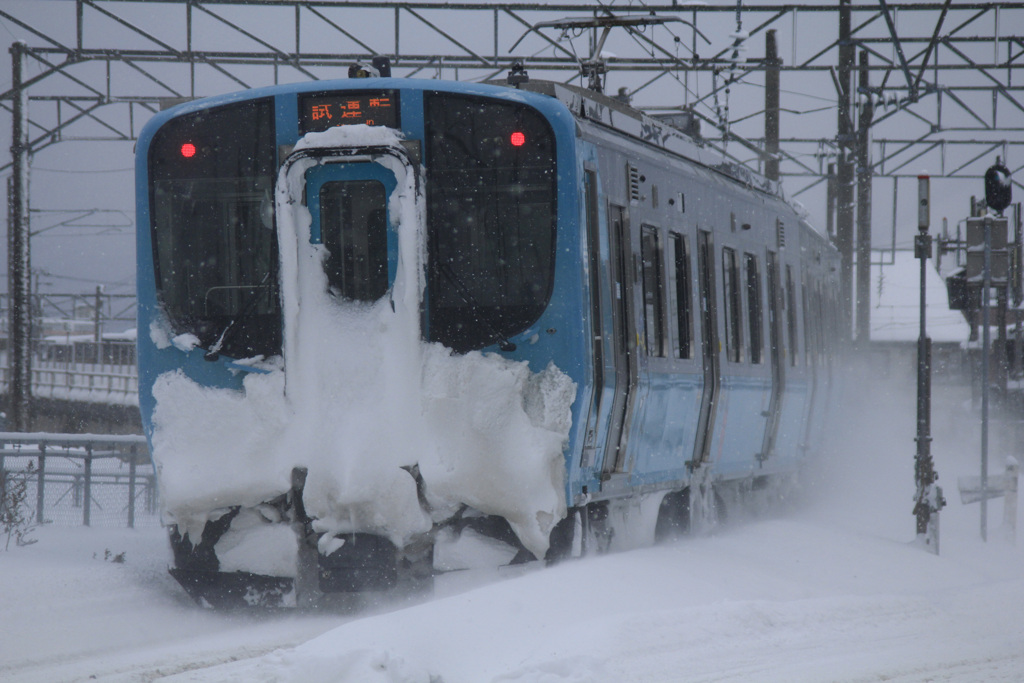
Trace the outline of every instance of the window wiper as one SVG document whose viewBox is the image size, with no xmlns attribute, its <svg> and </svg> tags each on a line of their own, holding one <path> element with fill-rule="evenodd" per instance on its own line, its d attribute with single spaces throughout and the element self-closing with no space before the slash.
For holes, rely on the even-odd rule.
<svg viewBox="0 0 1024 683">
<path fill-rule="evenodd" d="M 266 272 L 262 279 L 252 290 L 244 302 L 240 312 L 223 329 L 214 343 L 204 355 L 205 361 L 217 361 L 220 357 L 220 352 L 226 343 L 232 339 L 234 331 L 238 329 L 237 324 L 247 321 L 250 317 L 259 299 L 264 294 L 263 290 L 272 273 L 272 269 Z"/>
<path fill-rule="evenodd" d="M 516 350 L 517 346 L 498 330 L 496 326 L 489 316 L 484 313 L 483 308 L 477 301 L 470 290 L 454 271 L 449 262 L 445 261 L 437 265 L 437 269 L 449 280 L 464 301 L 477 312 L 483 322 L 493 337 L 497 339 L 499 349 L 505 352 L 512 352 Z"/>
</svg>

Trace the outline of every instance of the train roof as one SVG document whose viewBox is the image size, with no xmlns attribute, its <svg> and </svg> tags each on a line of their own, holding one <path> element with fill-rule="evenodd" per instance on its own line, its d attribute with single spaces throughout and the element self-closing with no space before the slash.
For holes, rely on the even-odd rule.
<svg viewBox="0 0 1024 683">
<path fill-rule="evenodd" d="M 620 100 L 582 87 L 550 81 L 531 80 L 518 84 L 517 90 L 549 96 L 561 102 L 574 117 L 610 128 L 628 136 L 666 150 L 757 190 L 784 198 L 778 182 L 772 181 L 744 166 L 724 159 L 720 152 L 706 148 L 668 119 L 656 118 L 637 110 Z M 343 79 L 271 86 L 195 100 L 185 100 L 180 105 L 158 115 L 146 127 L 151 129 L 159 126 L 169 117 L 189 110 L 263 96 L 338 88 L 395 87 L 406 86 L 483 93 L 492 88 L 508 91 L 512 89 L 505 80 L 494 80 L 483 83 L 390 78 L 371 78 L 367 79 Z"/>
<path fill-rule="evenodd" d="M 366 79 L 343 79 L 271 86 L 187 102 L 157 115 L 147 125 L 142 138 L 147 137 L 169 117 L 189 110 L 263 96 L 338 88 L 397 87 L 428 88 L 481 94 L 516 90 L 550 97 L 563 104 L 578 121 L 592 122 L 681 157 L 754 190 L 776 197 L 787 204 L 803 219 L 807 212 L 786 197 L 777 181 L 773 181 L 741 164 L 728 161 L 718 151 L 702 146 L 699 141 L 674 124 L 670 117 L 656 118 L 636 109 L 619 99 L 581 87 L 557 82 L 538 80 L 521 81 L 514 89 L 504 80 L 495 80 L 483 83 L 392 78 L 370 78 Z"/>
<path fill-rule="evenodd" d="M 724 159 L 719 152 L 703 147 L 692 137 L 666 119 L 655 118 L 630 106 L 621 100 L 587 89 L 572 85 L 547 81 L 528 81 L 519 85 L 520 89 L 550 96 L 560 101 L 578 118 L 600 124 L 647 143 L 664 149 L 762 192 L 784 198 L 779 183 L 768 179 L 744 166 Z M 494 80 L 495 85 L 505 85 Z"/>
</svg>

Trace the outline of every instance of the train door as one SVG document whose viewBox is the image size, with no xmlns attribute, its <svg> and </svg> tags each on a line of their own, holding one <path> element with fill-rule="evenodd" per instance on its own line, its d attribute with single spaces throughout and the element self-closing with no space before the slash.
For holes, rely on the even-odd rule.
<svg viewBox="0 0 1024 683">
<path fill-rule="evenodd" d="M 607 298 L 602 289 L 601 234 L 599 219 L 599 196 L 597 171 L 588 165 L 584 173 L 584 184 L 588 255 L 588 271 L 590 295 L 591 342 L 594 395 L 588 420 L 582 467 L 595 466 L 603 415 L 607 414 L 605 379 L 606 375 L 605 359 L 604 310 Z"/>
<path fill-rule="evenodd" d="M 720 367 L 714 268 L 715 263 L 712 237 L 710 232 L 697 230 L 697 247 L 699 302 L 701 319 L 704 382 L 693 461 L 694 468 L 707 461 L 711 444 L 711 436 L 720 384 Z"/>
<path fill-rule="evenodd" d="M 802 284 L 802 307 L 805 337 L 804 343 L 810 387 L 810 393 L 804 427 L 803 448 L 807 451 L 812 445 L 811 438 L 818 412 L 821 398 L 823 379 L 823 369 L 821 365 L 822 312 L 820 308 L 820 285 L 813 275 L 809 276 L 805 268 Z"/>
<path fill-rule="evenodd" d="M 636 335 L 634 319 L 632 253 L 628 221 L 624 207 L 612 205 L 608 222 L 611 268 L 612 315 L 614 343 L 615 393 L 612 409 L 610 428 L 603 465 L 605 477 L 624 471 L 626 464 L 626 446 L 628 442 L 629 420 L 637 380 Z"/>
<path fill-rule="evenodd" d="M 306 171 L 306 203 L 311 215 L 310 240 L 322 244 L 328 253 L 324 265 L 330 289 L 344 298 L 359 301 L 374 301 L 384 296 L 389 286 L 389 272 L 394 274 L 397 255 L 397 242 L 393 231 L 388 229 L 388 199 L 397 184 L 393 173 L 379 164 L 365 162 L 361 163 L 326 163 L 315 166 Z"/>
<path fill-rule="evenodd" d="M 800 316 L 798 306 L 797 274 L 799 270 L 799 262 L 784 263 L 784 254 L 780 253 L 779 273 L 780 293 L 783 305 L 782 326 L 783 334 L 783 360 L 786 367 L 784 392 L 781 402 L 775 439 L 775 454 L 783 458 L 796 458 L 802 451 L 805 438 L 803 428 L 809 396 L 808 373 L 803 360 L 803 342 L 800 335 Z"/>
<path fill-rule="evenodd" d="M 785 359 L 783 355 L 782 341 L 781 314 L 782 305 L 778 258 L 776 253 L 768 250 L 767 259 L 769 338 L 772 386 L 768 412 L 768 418 L 761 455 L 762 461 L 772 456 L 774 451 L 785 381 Z"/>
</svg>

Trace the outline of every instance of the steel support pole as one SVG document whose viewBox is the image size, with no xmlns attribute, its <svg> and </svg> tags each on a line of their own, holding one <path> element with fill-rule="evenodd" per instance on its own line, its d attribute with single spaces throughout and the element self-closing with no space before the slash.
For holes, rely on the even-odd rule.
<svg viewBox="0 0 1024 683">
<path fill-rule="evenodd" d="M 837 162 L 837 219 L 836 244 L 841 256 L 841 283 L 843 318 L 848 331 L 852 322 L 853 282 L 854 180 L 854 163 L 853 159 L 854 135 L 851 117 L 851 77 L 855 59 L 855 45 L 852 39 L 851 20 L 851 0 L 839 0 L 839 13 L 838 117 L 837 126 L 838 157 Z"/>
<path fill-rule="evenodd" d="M 93 449 L 92 444 L 88 444 L 86 448 L 87 452 L 84 462 L 84 484 L 83 517 L 83 525 L 88 527 L 91 523 L 92 482 Z"/>
<path fill-rule="evenodd" d="M 39 447 L 40 451 L 37 461 L 38 466 L 37 473 L 37 489 L 36 512 L 36 524 L 44 524 L 45 500 L 46 457 L 46 446 L 43 442 Z"/>
<path fill-rule="evenodd" d="M 103 285 L 97 285 L 95 290 L 94 309 L 94 341 L 97 345 L 97 357 L 96 362 L 101 364 L 100 355 L 99 344 L 102 338 L 102 318 L 101 314 L 102 310 L 102 303 Z"/>
<path fill-rule="evenodd" d="M 9 324 L 8 336 L 9 388 L 9 429 L 13 431 L 27 431 L 31 428 L 30 409 L 31 385 L 30 355 L 31 335 L 28 156 L 29 148 L 27 140 L 28 112 L 27 90 L 23 85 L 22 74 L 24 43 L 16 42 L 11 46 L 12 72 L 12 177 L 9 186 L 8 264 Z"/>
<path fill-rule="evenodd" d="M 915 255 L 920 261 L 920 323 L 918 345 L 917 384 L 917 447 L 915 461 L 915 484 L 916 488 L 914 512 L 916 519 L 916 532 L 918 540 L 926 549 L 935 554 L 939 554 L 939 512 L 945 503 L 941 490 L 935 483 L 938 478 L 930 449 L 931 379 L 931 340 L 927 337 L 926 304 L 927 259 L 931 257 L 932 241 L 928 233 L 930 221 L 930 177 L 919 175 L 919 232 L 915 239 Z"/>
<path fill-rule="evenodd" d="M 779 143 L 780 73 L 781 61 L 778 57 L 777 50 L 776 31 L 774 29 L 766 31 L 765 78 L 765 176 L 770 180 L 779 181 Z"/>
<path fill-rule="evenodd" d="M 826 233 L 831 240 L 836 241 L 836 236 L 835 216 L 836 212 L 836 167 L 835 163 L 829 163 L 827 167 L 826 200 Z"/>
<path fill-rule="evenodd" d="M 873 116 L 873 103 L 869 89 L 868 52 L 863 50 L 860 54 L 860 89 L 863 100 L 860 110 L 858 129 L 857 172 L 857 210 L 856 221 L 857 225 L 856 244 L 856 339 L 858 343 L 866 343 L 870 341 L 870 271 L 872 240 L 872 225 L 871 216 L 873 175 L 870 157 L 870 132 Z"/>
<path fill-rule="evenodd" d="M 135 518 L 137 462 L 134 445 L 131 450 L 131 459 L 129 463 L 128 508 L 128 521 L 127 523 L 129 528 L 134 528 L 135 524 Z"/>
<path fill-rule="evenodd" d="M 983 218 L 984 232 L 984 247 L 983 278 L 981 298 L 983 343 L 981 380 L 982 384 L 982 413 L 980 486 L 981 490 L 980 511 L 980 531 L 982 540 L 987 542 L 987 492 L 989 429 L 989 415 L 990 369 L 989 356 L 991 349 L 990 318 L 989 310 L 990 306 L 991 274 L 991 247 L 992 219 L 989 213 Z"/>
<path fill-rule="evenodd" d="M 1008 381 L 1007 328 L 1007 309 L 1008 301 L 1006 284 L 1002 277 L 996 289 L 996 314 L 997 340 L 993 352 L 993 360 L 995 364 L 996 378 L 995 382 L 998 390 L 998 396 L 1005 401 L 1007 394 Z"/>
<path fill-rule="evenodd" d="M 1011 544 L 1015 544 L 1016 540 L 1017 514 L 1019 479 L 1019 463 L 1015 457 L 1007 456 L 1005 479 L 1007 487 L 1004 494 L 1003 523 L 1003 533 L 1006 540 Z"/>
</svg>

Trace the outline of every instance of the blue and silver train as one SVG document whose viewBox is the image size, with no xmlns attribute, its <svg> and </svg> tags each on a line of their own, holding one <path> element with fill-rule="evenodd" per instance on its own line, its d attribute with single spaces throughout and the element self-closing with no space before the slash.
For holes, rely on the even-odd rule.
<svg viewBox="0 0 1024 683">
<path fill-rule="evenodd" d="M 645 544 L 705 523 L 731 503 L 788 485 L 823 439 L 835 359 L 842 347 L 837 251 L 784 200 L 775 184 L 720 158 L 680 130 L 599 93 L 563 84 L 515 79 L 513 85 L 372 77 L 271 87 L 180 104 L 153 117 L 139 137 L 137 161 L 140 407 L 152 448 L 174 555 L 173 574 L 195 599 L 211 605 L 305 605 L 328 593 L 376 590 L 433 575 L 437 546 L 470 533 L 510 547 L 518 561 Z"/>
</svg>

